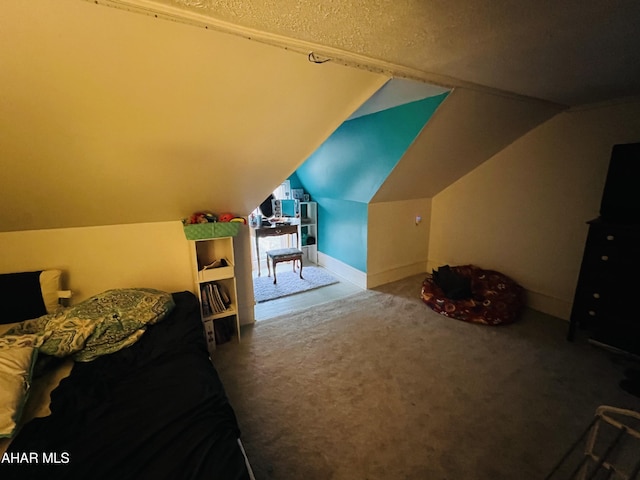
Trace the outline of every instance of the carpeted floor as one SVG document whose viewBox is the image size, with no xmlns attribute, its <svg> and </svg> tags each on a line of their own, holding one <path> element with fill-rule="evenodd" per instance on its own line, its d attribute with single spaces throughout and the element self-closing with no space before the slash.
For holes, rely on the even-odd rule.
<svg viewBox="0 0 640 480">
<path fill-rule="evenodd" d="M 558 459 L 589 423 L 597 406 L 604 404 L 640 410 L 640 400 L 617 387 L 629 362 L 579 340 L 573 343 L 565 341 L 567 322 L 530 310 L 515 325 L 492 327 L 469 324 L 437 315 L 418 299 L 422 276 L 416 276 L 370 291 L 364 291 L 339 302 L 321 305 L 297 314 L 261 322 L 244 330 L 241 344 L 231 343 L 219 346 L 214 359 L 243 430 L 243 442 L 258 479 L 352 480 L 443 479 L 529 480 L 544 478 Z"/>
<path fill-rule="evenodd" d="M 304 266 L 302 272 L 302 280 L 298 268 L 295 273 L 289 264 L 281 264 L 277 273 L 277 283 L 273 284 L 273 277 L 263 276 L 253 278 L 254 288 L 254 299 L 259 303 L 283 297 L 337 283 L 339 281 L 325 270 L 319 267 L 311 266 Z"/>
</svg>

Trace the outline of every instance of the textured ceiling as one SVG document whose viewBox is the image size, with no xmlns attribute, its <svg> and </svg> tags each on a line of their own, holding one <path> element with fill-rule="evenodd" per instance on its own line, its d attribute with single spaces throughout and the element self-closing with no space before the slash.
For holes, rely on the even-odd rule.
<svg viewBox="0 0 640 480">
<path fill-rule="evenodd" d="M 640 94 L 640 36 L 637 31 L 640 20 L 640 3 L 636 0 L 565 1 L 535 0 L 524 2 L 501 0 L 363 0 L 346 2 L 342 0 L 270 0 L 260 1 L 238 0 L 133 0 L 133 3 L 159 3 L 247 28 L 367 57 L 373 64 L 382 61 L 421 73 L 423 78 L 447 86 L 476 86 L 571 106 L 603 101 Z"/>
<path fill-rule="evenodd" d="M 395 172 L 377 200 L 382 202 L 431 193 L 483 159 L 460 153 L 467 163 L 458 164 L 445 140 L 487 155 L 514 138 L 514 129 L 532 126 L 558 105 L 520 99 L 522 95 L 573 106 L 640 93 L 639 46 L 635 30 L 640 2 L 615 1 L 618 11 L 575 0 L 510 6 L 501 0 L 397 1 L 339 2 L 218 0 L 205 3 L 171 0 L 38 0 L 36 9 L 32 2 L 0 1 L 0 186 L 0 231 L 175 220 L 201 208 L 243 214 L 255 207 L 282 179 L 287 177 L 344 121 L 392 77 L 419 79 L 431 84 L 457 88 L 430 133 L 443 142 L 421 141 Z M 434 178 L 431 170 L 414 168 L 425 157 L 445 176 Z M 306 61 L 310 51 L 318 61 L 332 60 L 320 66 Z M 484 124 L 497 119 L 490 130 Z"/>
</svg>

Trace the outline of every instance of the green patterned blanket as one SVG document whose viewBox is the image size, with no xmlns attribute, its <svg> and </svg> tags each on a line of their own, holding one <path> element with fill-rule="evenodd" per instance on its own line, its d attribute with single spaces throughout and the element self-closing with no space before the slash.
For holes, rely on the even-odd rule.
<svg viewBox="0 0 640 480">
<path fill-rule="evenodd" d="M 112 353 L 135 343 L 144 333 L 147 325 L 153 324 L 163 319 L 175 306 L 171 294 L 154 289 L 115 289 L 106 291 L 60 312 L 43 316 L 36 319 L 23 321 L 0 337 L 0 349 L 15 346 L 35 346 L 41 353 L 61 357 L 71 356 L 74 360 L 83 362 L 90 361 L 101 355 Z"/>
</svg>

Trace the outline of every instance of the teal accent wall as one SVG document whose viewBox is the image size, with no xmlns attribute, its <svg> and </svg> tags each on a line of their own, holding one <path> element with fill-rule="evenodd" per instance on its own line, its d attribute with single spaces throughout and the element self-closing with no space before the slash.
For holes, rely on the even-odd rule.
<svg viewBox="0 0 640 480">
<path fill-rule="evenodd" d="M 296 172 L 293 172 L 289 177 L 288 179 L 290 183 L 290 188 L 293 189 L 297 189 L 304 188 L 304 187 L 298 176 Z"/>
<path fill-rule="evenodd" d="M 366 272 L 367 264 L 367 233 L 368 205 L 364 203 L 338 199 L 320 197 L 315 199 L 318 204 L 318 249 L 323 252 L 361 271 Z"/>
<path fill-rule="evenodd" d="M 368 204 L 447 94 L 445 93 L 344 122 L 297 170 L 290 178 L 292 184 L 300 185 L 311 195 L 311 199 L 318 202 L 318 250 L 366 273 Z"/>
</svg>

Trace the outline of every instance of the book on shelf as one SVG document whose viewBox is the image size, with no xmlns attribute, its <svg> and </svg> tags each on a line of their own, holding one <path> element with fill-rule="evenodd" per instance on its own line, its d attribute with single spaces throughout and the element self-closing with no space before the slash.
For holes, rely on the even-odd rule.
<svg viewBox="0 0 640 480">
<path fill-rule="evenodd" d="M 231 298 L 227 289 L 224 284 L 218 284 L 218 290 L 222 301 L 225 306 L 225 307 L 229 307 L 231 304 Z"/>
<path fill-rule="evenodd" d="M 201 296 L 203 315 L 207 316 L 212 314 L 211 313 L 211 308 L 209 304 L 208 296 L 206 292 L 206 288 L 203 284 L 201 287 Z"/>
<path fill-rule="evenodd" d="M 216 313 L 220 313 L 225 311 L 226 307 L 223 302 L 220 294 L 219 287 L 216 283 L 210 286 L 216 307 Z"/>
<path fill-rule="evenodd" d="M 207 283 L 207 293 L 209 297 L 209 302 L 211 306 L 212 312 L 215 314 L 224 312 L 226 309 L 220 298 L 218 290 L 217 284 Z"/>
<path fill-rule="evenodd" d="M 210 282 L 201 285 L 201 293 L 203 313 L 206 316 L 212 315 L 225 312 L 231 304 L 231 299 L 227 290 L 223 285 L 216 282 Z"/>
</svg>

